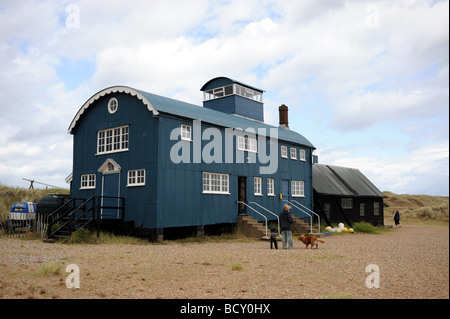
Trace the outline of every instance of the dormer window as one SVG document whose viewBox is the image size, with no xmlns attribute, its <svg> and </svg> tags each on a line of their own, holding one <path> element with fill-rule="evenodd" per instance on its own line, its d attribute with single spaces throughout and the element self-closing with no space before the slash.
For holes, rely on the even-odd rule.
<svg viewBox="0 0 450 319">
<path fill-rule="evenodd" d="M 245 87 L 241 85 L 235 83 L 230 85 L 225 86 L 209 90 L 203 92 L 204 94 L 204 101 L 206 101 L 232 95 L 238 95 L 251 100 L 263 103 L 262 92 Z"/>
</svg>

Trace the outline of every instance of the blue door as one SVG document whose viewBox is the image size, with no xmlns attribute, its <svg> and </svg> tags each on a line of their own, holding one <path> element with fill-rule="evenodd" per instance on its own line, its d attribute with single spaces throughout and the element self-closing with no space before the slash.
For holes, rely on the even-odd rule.
<svg viewBox="0 0 450 319">
<path fill-rule="evenodd" d="M 282 190 L 281 192 L 283 196 L 283 199 L 288 200 L 289 200 L 289 181 L 287 180 L 282 180 Z"/>
<path fill-rule="evenodd" d="M 103 174 L 102 208 L 101 213 L 101 218 L 105 219 L 108 218 L 119 218 L 119 210 L 114 207 L 119 207 L 119 201 L 118 196 L 119 198 L 120 177 L 118 173 L 113 174 Z"/>
</svg>

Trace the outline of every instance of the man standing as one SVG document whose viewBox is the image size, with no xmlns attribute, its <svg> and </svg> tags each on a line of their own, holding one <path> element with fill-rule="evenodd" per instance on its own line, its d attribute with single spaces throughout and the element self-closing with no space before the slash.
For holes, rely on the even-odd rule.
<svg viewBox="0 0 450 319">
<path fill-rule="evenodd" d="M 282 237 L 282 241 L 283 249 L 287 249 L 287 242 L 289 245 L 289 249 L 293 249 L 292 234 L 292 229 L 291 225 L 293 221 L 290 211 L 290 206 L 286 204 L 285 203 L 283 210 L 280 215 L 279 218 Z"/>
</svg>

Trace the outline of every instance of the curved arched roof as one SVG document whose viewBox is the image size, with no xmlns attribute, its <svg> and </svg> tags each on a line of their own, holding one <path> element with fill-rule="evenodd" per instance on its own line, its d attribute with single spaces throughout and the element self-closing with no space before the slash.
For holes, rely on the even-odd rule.
<svg viewBox="0 0 450 319">
<path fill-rule="evenodd" d="M 84 113 L 96 100 L 108 94 L 120 92 L 130 94 L 137 97 L 155 116 L 162 113 L 167 114 L 174 115 L 190 119 L 197 120 L 226 128 L 240 128 L 244 130 L 248 128 L 264 128 L 269 129 L 274 128 L 278 129 L 278 139 L 288 141 L 315 149 L 315 147 L 302 135 L 292 130 L 282 128 L 278 128 L 258 121 L 214 110 L 185 102 L 154 94 L 124 86 L 115 86 L 103 90 L 97 93 L 84 103 L 73 119 L 68 131 L 70 134 Z"/>
<path fill-rule="evenodd" d="M 217 77 L 210 80 L 204 84 L 200 90 L 201 91 L 209 90 L 210 89 L 219 87 L 236 83 L 249 88 L 260 92 L 264 92 L 264 90 L 259 89 L 246 84 L 232 79 L 227 77 Z"/>
<path fill-rule="evenodd" d="M 158 115 L 159 113 L 145 97 L 138 91 L 132 88 L 125 86 L 114 86 L 102 90 L 97 93 L 84 103 L 75 116 L 72 121 L 67 132 L 71 133 L 76 124 L 86 110 L 96 101 L 102 97 L 108 94 L 113 93 L 126 93 L 136 97 L 144 103 L 147 107 L 154 115 Z"/>
</svg>

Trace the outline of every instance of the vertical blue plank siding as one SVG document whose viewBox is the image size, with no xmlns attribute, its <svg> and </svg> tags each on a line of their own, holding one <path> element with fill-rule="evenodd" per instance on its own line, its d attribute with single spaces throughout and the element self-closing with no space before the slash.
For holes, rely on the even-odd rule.
<svg viewBox="0 0 450 319">
<path fill-rule="evenodd" d="M 264 120 L 263 104 L 259 102 L 255 101 L 236 95 L 232 95 L 221 98 L 214 99 L 203 102 L 204 107 L 229 114 L 235 114 L 254 119 L 260 121 Z"/>
<path fill-rule="evenodd" d="M 193 125 L 193 118 L 160 112 L 156 117 L 137 97 L 126 93 L 110 93 L 99 98 L 90 105 L 82 115 L 71 132 L 74 136 L 73 180 L 71 186 L 71 197 L 84 198 L 102 195 L 102 182 L 103 174 L 97 170 L 109 159 L 113 159 L 121 168 L 120 175 L 120 196 L 125 197 L 125 220 L 134 222 L 134 227 L 153 228 L 179 227 L 237 222 L 238 210 L 238 176 L 246 176 L 246 202 L 256 202 L 278 215 L 281 211 L 282 205 L 280 198 L 282 180 L 295 180 L 304 181 L 305 197 L 294 198 L 311 209 L 313 204 L 312 183 L 312 148 L 289 141 L 278 140 L 278 168 L 274 174 L 266 175 L 260 173 L 260 167 L 269 165 L 260 163 L 257 155 L 255 163 L 225 163 L 225 128 L 202 122 L 201 133 L 208 128 L 215 127 L 220 129 L 222 141 L 222 156 L 221 163 L 193 163 L 194 142 L 185 141 L 190 152 L 190 163 L 173 163 L 170 157 L 171 148 L 180 141 L 170 139 L 171 131 L 180 128 L 181 124 Z M 125 125 L 129 125 L 129 150 L 115 153 L 97 155 L 97 131 Z M 229 194 L 203 194 L 203 172 L 229 174 Z M 237 104 L 236 99 L 245 99 L 238 96 L 231 96 L 230 105 L 224 105 L 222 111 L 226 113 L 239 104 L 241 115 L 263 112 L 262 103 L 250 101 L 260 105 L 260 111 L 255 111 L 252 105 L 247 106 L 241 101 Z M 294 160 L 281 158 L 281 144 L 289 147 L 296 147 L 298 155 L 300 147 L 306 150 L 306 161 Z M 145 186 L 127 186 L 127 175 L 129 170 L 145 169 Z M 81 178 L 82 174 L 96 174 L 96 189 L 81 189 Z M 262 196 L 254 195 L 254 177 L 262 177 Z M 108 113 L 108 101 L 113 97 L 118 100 L 118 110 L 113 114 Z M 267 196 L 267 178 L 274 178 L 274 196 Z M 233 138 L 233 157 L 236 158 L 237 146 L 237 138 Z M 201 140 L 201 150 L 211 141 Z M 266 154 L 270 149 L 270 142 L 266 139 Z M 251 215 L 261 220 L 259 216 Z"/>
<path fill-rule="evenodd" d="M 278 215 L 282 209 L 282 203 L 279 198 L 281 191 L 281 179 L 305 181 L 305 197 L 291 198 L 312 209 L 312 172 L 310 150 L 306 150 L 306 161 L 282 159 L 278 150 L 278 169 L 275 174 L 265 175 L 260 173 L 259 168 L 266 165 L 259 162 L 258 156 L 256 156 L 256 163 L 225 163 L 225 142 L 223 137 L 222 144 L 222 163 L 193 163 L 193 142 L 186 142 L 189 146 L 191 156 L 190 163 L 184 163 L 174 164 L 170 158 L 170 148 L 179 141 L 169 141 L 170 131 L 180 126 L 180 120 L 160 117 L 160 143 L 158 179 L 158 227 L 166 227 L 198 225 L 203 225 L 219 223 L 233 223 L 237 222 L 238 176 L 247 176 L 247 201 L 258 203 Z M 202 194 L 202 172 L 209 172 L 229 174 L 229 195 L 219 194 Z M 254 177 L 262 177 L 262 196 L 254 195 Z M 267 196 L 267 178 L 274 178 L 274 186 L 275 196 Z M 237 150 L 236 140 L 235 138 L 233 150 Z M 202 141 L 202 149 L 209 141 Z M 202 124 L 202 132 L 208 127 Z M 265 148 L 270 149 L 268 140 Z M 260 216 L 256 215 L 257 220 L 263 220 Z M 292 146 L 292 144 L 282 143 L 285 145 Z"/>
<path fill-rule="evenodd" d="M 102 173 L 97 170 L 108 159 L 112 159 L 120 165 L 122 169 L 120 173 L 120 196 L 125 198 L 126 220 L 133 220 L 136 227 L 148 224 L 155 224 L 156 218 L 156 182 L 157 160 L 157 148 L 153 147 L 157 144 L 158 135 L 157 130 L 157 121 L 139 100 L 129 94 L 112 94 L 98 100 L 88 109 L 82 120 L 78 123 L 74 133 L 74 146 L 73 179 L 71 189 L 71 197 L 87 199 L 92 196 L 102 196 Z M 129 151 L 97 155 L 97 131 L 129 124 Z M 145 168 L 146 180 L 145 186 L 127 187 L 127 171 Z M 92 190 L 81 189 L 81 174 L 96 174 L 96 188 Z M 114 96 L 118 101 L 118 110 L 113 114 L 109 113 L 107 108 L 108 100 Z"/>
</svg>

